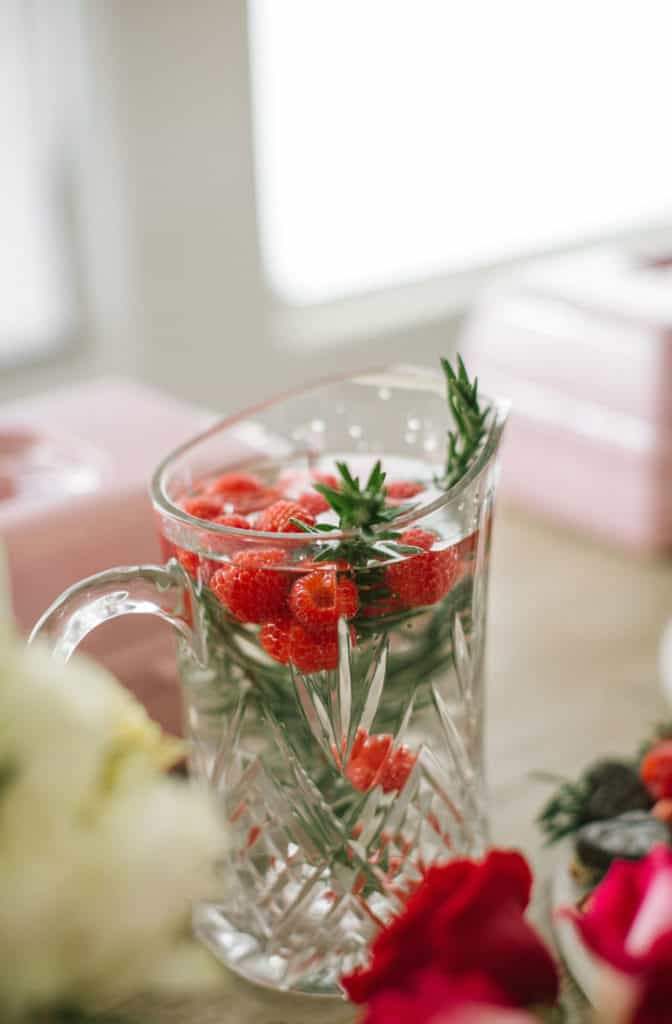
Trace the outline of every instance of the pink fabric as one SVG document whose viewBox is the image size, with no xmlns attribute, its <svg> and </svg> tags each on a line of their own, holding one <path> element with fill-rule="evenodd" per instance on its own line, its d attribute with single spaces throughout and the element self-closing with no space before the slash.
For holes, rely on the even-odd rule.
<svg viewBox="0 0 672 1024">
<path fill-rule="evenodd" d="M 97 467 L 100 481 L 93 491 L 83 494 L 51 492 L 37 498 L 0 495 L 0 535 L 7 550 L 15 614 L 20 628 L 28 633 L 41 614 L 62 591 L 84 577 L 113 566 L 160 561 L 158 537 L 148 491 L 150 477 L 161 458 L 180 443 L 202 429 L 214 418 L 209 414 L 140 385 L 123 380 L 105 379 L 24 400 L 0 408 L 0 466 L 5 437 L 7 450 L 22 431 L 57 441 Z M 116 621 L 93 633 L 83 646 L 119 675 L 164 725 L 174 731 L 180 730 L 181 709 L 172 656 L 173 642 L 169 628 L 145 615 Z"/>
<path fill-rule="evenodd" d="M 593 280 L 612 281 L 612 290 L 602 287 L 591 308 L 590 280 L 583 276 L 578 261 L 566 260 L 552 272 L 515 276 L 508 286 L 493 290 L 471 318 L 458 345 L 471 370 L 478 375 L 483 392 L 506 395 L 513 405 L 503 444 L 501 495 L 539 514 L 622 545 L 651 551 L 672 549 L 672 391 L 672 323 L 653 302 L 647 317 L 641 278 L 646 271 L 625 253 L 611 261 L 620 275 L 616 288 L 608 259 L 593 261 Z M 670 287 L 661 276 L 646 281 L 652 293 Z M 626 303 L 629 288 L 638 301 Z"/>
</svg>

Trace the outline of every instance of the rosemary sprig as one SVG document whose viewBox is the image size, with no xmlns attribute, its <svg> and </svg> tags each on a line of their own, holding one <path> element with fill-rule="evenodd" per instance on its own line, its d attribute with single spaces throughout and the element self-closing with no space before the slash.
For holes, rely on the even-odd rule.
<svg viewBox="0 0 672 1024">
<path fill-rule="evenodd" d="M 339 517 L 338 525 L 320 523 L 310 526 L 296 519 L 292 519 L 292 523 L 304 532 L 325 538 L 325 534 L 336 531 L 356 531 L 352 538 L 326 543 L 316 555 L 314 561 L 346 560 L 352 566 L 363 567 L 401 555 L 421 553 L 420 548 L 398 543 L 401 532 L 393 528 L 396 518 L 409 512 L 409 506 L 400 507 L 387 505 L 385 482 L 386 476 L 379 459 L 374 466 L 363 488 L 358 477 L 353 477 L 346 462 L 336 462 L 342 486 L 338 489 L 322 484 L 314 484 L 314 489 L 322 495 Z M 388 529 L 379 529 L 386 524 L 390 524 Z M 366 581 L 360 578 L 360 585 L 365 585 Z"/>
<path fill-rule="evenodd" d="M 470 380 L 462 359 L 458 353 L 456 373 L 447 357 L 441 357 L 441 363 L 446 379 L 447 401 L 457 429 L 448 432 L 448 444 L 444 476 L 437 482 L 447 489 L 457 483 L 463 476 L 477 451 L 486 433 L 487 410 L 481 408 L 478 393 L 478 379 Z"/>
<path fill-rule="evenodd" d="M 576 781 L 551 779 L 562 784 L 542 810 L 537 822 L 546 836 L 548 843 L 553 843 L 576 831 L 586 823 L 598 820 L 607 820 L 627 811 L 647 810 L 653 802 L 639 776 L 638 764 L 634 761 L 606 759 L 595 762 L 586 769 Z"/>
<path fill-rule="evenodd" d="M 393 522 L 405 509 L 387 505 L 387 494 L 385 486 L 386 473 L 382 469 L 380 459 L 374 466 L 363 489 L 358 478 L 353 478 L 348 466 L 345 462 L 337 462 L 336 465 L 342 481 L 341 487 L 336 489 L 324 484 L 315 484 L 314 488 L 326 499 L 331 507 L 339 516 L 339 530 L 358 528 L 365 530 L 382 523 Z"/>
<path fill-rule="evenodd" d="M 583 776 L 579 781 L 564 780 L 557 791 L 545 805 L 538 817 L 537 822 L 541 830 L 545 834 L 547 843 L 552 844 L 577 831 L 588 819 L 586 812 L 586 807 L 590 794 L 590 785 Z"/>
</svg>

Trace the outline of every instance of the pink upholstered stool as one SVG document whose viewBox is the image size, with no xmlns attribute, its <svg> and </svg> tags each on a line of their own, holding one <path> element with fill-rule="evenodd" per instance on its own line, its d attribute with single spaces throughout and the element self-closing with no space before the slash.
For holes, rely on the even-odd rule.
<svg viewBox="0 0 672 1024">
<path fill-rule="evenodd" d="M 512 400 L 512 415 L 503 447 L 502 494 L 535 511 L 608 540 L 651 551 L 672 550 L 672 239 L 669 247 L 646 251 L 622 245 L 594 249 L 584 254 L 540 263 L 514 276 L 487 295 L 466 326 L 459 346 L 486 392 L 506 394 Z"/>
<path fill-rule="evenodd" d="M 81 578 L 114 565 L 127 565 L 160 560 L 159 545 L 147 487 L 153 470 L 165 454 L 213 420 L 213 415 L 139 385 L 123 380 L 105 379 L 0 406 L 0 535 L 7 550 L 14 607 L 19 627 L 27 633 L 57 594 Z M 87 639 L 86 647 L 140 697 L 157 720 L 172 731 L 180 731 L 181 712 L 173 665 L 173 640 L 169 629 L 147 615 L 110 622 Z"/>
</svg>

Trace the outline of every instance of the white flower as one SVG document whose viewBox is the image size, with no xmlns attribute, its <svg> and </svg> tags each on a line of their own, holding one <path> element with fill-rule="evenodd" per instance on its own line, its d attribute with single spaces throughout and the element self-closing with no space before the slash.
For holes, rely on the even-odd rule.
<svg viewBox="0 0 672 1024">
<path fill-rule="evenodd" d="M 165 977 L 167 969 L 197 980 L 216 971 L 214 961 L 196 947 L 187 930 L 191 901 L 213 895 L 213 865 L 224 849 L 223 832 L 207 794 L 160 771 L 180 754 L 180 744 L 164 736 L 136 701 L 99 667 L 80 657 L 65 665 L 38 647 L 28 649 L 0 626 L 0 964 L 0 1020 L 44 1004 L 120 999 Z"/>
</svg>

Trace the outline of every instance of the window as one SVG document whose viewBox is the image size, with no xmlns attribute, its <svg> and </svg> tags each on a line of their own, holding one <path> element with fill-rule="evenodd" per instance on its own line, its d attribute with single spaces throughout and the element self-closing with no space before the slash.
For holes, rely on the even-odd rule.
<svg viewBox="0 0 672 1024">
<path fill-rule="evenodd" d="M 272 287 L 286 303 L 310 304 L 472 268 L 518 255 L 656 222 L 670 212 L 672 155 L 668 129 L 668 73 L 672 10 L 667 0 L 653 0 L 645 5 L 599 0 L 545 4 L 535 0 L 366 0 L 251 0 L 250 14 L 259 202 L 265 267 Z"/>
<path fill-rule="evenodd" d="M 4 0 L 0 5 L 0 135 L 2 150 L 0 165 L 0 288 L 0 367 L 30 359 L 56 346 L 63 338 L 68 326 L 69 314 L 62 250 L 57 220 L 57 181 L 55 175 L 51 112 L 45 100 L 44 68 L 40 64 L 41 41 L 36 8 L 23 0 Z"/>
</svg>

